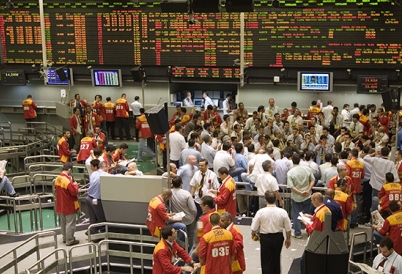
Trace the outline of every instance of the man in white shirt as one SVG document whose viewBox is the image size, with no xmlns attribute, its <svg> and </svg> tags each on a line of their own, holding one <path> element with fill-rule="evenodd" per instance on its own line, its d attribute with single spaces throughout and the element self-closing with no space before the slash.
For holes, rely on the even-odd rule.
<svg viewBox="0 0 402 274">
<path fill-rule="evenodd" d="M 348 128 L 349 126 L 350 117 L 348 116 L 350 116 L 349 109 L 349 104 L 344 104 L 343 109 L 341 112 L 341 113 L 343 120 L 343 126 Z"/>
<path fill-rule="evenodd" d="M 213 162 L 213 169 L 215 173 L 218 173 L 218 170 L 222 167 L 226 167 L 229 171 L 229 175 L 234 178 L 235 177 L 240 176 L 243 171 L 244 173 L 244 168 L 235 168 L 236 159 L 235 158 L 235 153 L 234 149 L 231 148 L 231 143 L 225 141 L 222 145 L 222 150 L 218 151 L 215 155 L 215 158 Z"/>
<path fill-rule="evenodd" d="M 268 102 L 269 104 L 267 108 L 266 109 L 268 117 L 269 118 L 274 119 L 274 115 L 277 113 L 279 113 L 279 107 L 275 105 L 275 100 L 272 98 L 270 98 Z"/>
<path fill-rule="evenodd" d="M 375 258 L 373 262 L 373 268 L 381 273 L 394 274 L 402 274 L 402 257 L 394 251 L 394 244 L 392 240 L 388 237 L 384 237 L 380 242 L 380 253 Z"/>
<path fill-rule="evenodd" d="M 351 124 L 350 125 L 350 133 L 352 138 L 354 138 L 358 136 L 360 132 L 364 132 L 364 128 L 363 124 L 359 121 L 360 117 L 360 115 L 358 114 L 354 114 L 352 120 Z"/>
<path fill-rule="evenodd" d="M 125 175 L 138 176 L 142 176 L 144 175 L 142 171 L 138 170 L 137 164 L 134 162 L 130 162 L 132 163 L 129 163 L 127 167 L 127 172 L 126 170 Z"/>
<path fill-rule="evenodd" d="M 195 173 L 190 182 L 191 190 L 190 188 L 190 193 L 194 198 L 195 204 L 197 208 L 197 221 L 202 214 L 202 210 L 200 205 L 201 203 L 201 198 L 208 195 L 215 196 L 209 192 L 210 189 L 218 190 L 220 186 L 217 175 L 212 171 L 208 169 L 208 161 L 204 159 L 199 162 L 199 171 L 195 172 Z"/>
<path fill-rule="evenodd" d="M 203 92 L 203 95 L 202 95 L 204 99 L 204 109 L 206 110 L 209 105 L 214 106 L 213 102 L 210 97 L 209 97 L 207 92 Z"/>
<path fill-rule="evenodd" d="M 258 111 L 253 111 L 252 117 L 248 118 L 245 123 L 245 130 L 247 130 L 251 129 L 251 128 L 254 124 L 254 119 L 257 118 L 258 113 L 256 112 Z"/>
<path fill-rule="evenodd" d="M 359 103 L 354 103 L 354 107 L 349 113 L 349 119 L 347 120 L 351 121 L 353 117 L 354 114 L 358 114 L 360 111 L 359 107 Z"/>
<path fill-rule="evenodd" d="M 211 146 L 212 142 L 212 137 L 208 135 L 204 137 L 204 141 L 201 146 L 201 155 L 203 159 L 207 160 L 209 169 L 213 169 L 213 162 L 216 154 L 216 150 Z"/>
<path fill-rule="evenodd" d="M 227 94 L 226 97 L 226 99 L 224 100 L 222 105 L 223 109 L 223 115 L 226 115 L 232 112 L 232 109 L 231 111 L 230 106 L 231 94 Z"/>
<path fill-rule="evenodd" d="M 324 118 L 325 123 L 329 124 L 332 118 L 333 104 L 331 100 L 330 99 L 327 103 L 327 106 L 322 109 L 322 111 L 324 115 L 325 119 Z"/>
<path fill-rule="evenodd" d="M 103 152 L 100 148 L 95 148 L 91 153 L 87 160 L 85 161 L 85 165 L 88 171 L 88 175 L 90 176 L 93 172 L 90 162 L 95 159 L 97 159 L 101 162 L 105 160 L 104 159 L 102 156 Z"/>
<path fill-rule="evenodd" d="M 184 106 L 189 107 L 195 106 L 194 105 L 192 99 L 192 97 L 191 92 L 187 92 L 187 97 L 183 100 L 184 104 Z"/>
<path fill-rule="evenodd" d="M 245 186 L 246 190 L 251 190 L 257 179 L 257 176 L 264 173 L 264 171 L 262 167 L 262 163 L 267 160 L 272 161 L 270 162 L 274 163 L 274 161 L 268 154 L 266 150 L 266 153 L 260 154 L 256 154 L 253 159 L 250 160 L 249 165 L 249 172 L 247 173 L 242 173 L 241 176 L 243 182 L 247 182 L 250 184 Z"/>
<path fill-rule="evenodd" d="M 263 208 L 266 203 L 265 198 L 264 196 L 266 191 L 271 191 L 275 193 L 276 198 L 279 202 L 279 206 L 283 207 L 283 201 L 279 193 L 279 188 L 278 183 L 276 179 L 272 174 L 272 172 L 274 168 L 274 163 L 268 160 L 267 160 L 262 163 L 262 167 L 264 171 L 264 173 L 257 176 L 257 179 L 255 185 L 257 187 L 257 191 L 259 198 L 259 208 Z"/>
<path fill-rule="evenodd" d="M 335 156 L 333 156 L 330 161 L 331 165 L 330 167 L 325 170 L 322 174 L 322 179 L 321 181 L 326 187 L 331 179 L 332 178 L 338 176 L 338 172 L 337 168 L 338 162 L 338 158 Z"/>
<path fill-rule="evenodd" d="M 293 128 L 298 126 L 296 125 L 300 122 L 303 122 L 303 120 L 301 116 L 300 115 L 300 111 L 297 110 L 294 115 L 290 115 L 287 119 L 287 120 L 290 124 L 291 125 L 289 126 Z"/>
<path fill-rule="evenodd" d="M 181 124 L 179 123 L 175 125 L 175 132 L 171 133 L 170 133 L 169 137 L 170 147 L 170 161 L 176 165 L 177 166 L 179 166 L 180 155 L 182 150 L 186 147 L 186 142 L 184 137 L 182 134 L 183 129 Z"/>
<path fill-rule="evenodd" d="M 140 109 L 144 107 L 142 105 L 139 101 L 140 97 L 139 96 L 135 96 L 134 98 L 134 102 L 132 103 L 131 104 L 131 109 L 133 113 L 134 121 L 135 123 L 137 119 L 141 114 L 140 111 Z M 135 126 L 135 137 L 138 142 L 139 138 L 139 134 L 138 136 L 139 131 Z"/>
</svg>

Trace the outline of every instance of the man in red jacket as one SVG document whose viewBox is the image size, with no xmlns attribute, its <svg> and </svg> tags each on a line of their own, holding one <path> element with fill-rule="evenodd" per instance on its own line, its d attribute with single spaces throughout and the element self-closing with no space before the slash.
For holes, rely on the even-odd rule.
<svg viewBox="0 0 402 274">
<path fill-rule="evenodd" d="M 24 119 L 25 119 L 27 123 L 27 127 L 32 127 L 32 126 L 31 122 L 35 122 L 37 117 L 37 113 L 36 112 L 37 106 L 33 100 L 32 99 L 32 95 L 28 95 L 26 99 L 22 102 L 22 105 L 24 113 Z"/>
<path fill-rule="evenodd" d="M 137 161 L 142 161 L 142 156 L 143 152 L 152 157 L 156 157 L 154 151 L 150 148 L 149 143 L 147 146 L 146 142 L 150 142 L 154 144 L 154 136 L 151 131 L 150 127 L 147 121 L 145 114 L 145 109 L 141 107 L 140 111 L 141 115 L 137 118 L 136 123 L 136 127 L 139 131 L 139 144 L 138 148 Z"/>
<path fill-rule="evenodd" d="M 56 204 L 56 211 L 59 216 L 60 222 L 61 231 L 64 243 L 68 246 L 76 245 L 80 242 L 75 239 L 74 235 L 76 227 L 76 213 L 79 209 L 78 196 L 78 186 L 77 182 L 73 182 L 70 176 L 73 167 L 72 163 L 69 162 L 64 164 L 62 172 L 55 180 Z"/>
<path fill-rule="evenodd" d="M 126 99 L 126 95 L 127 94 L 123 93 L 120 98 L 116 100 L 115 108 L 116 110 L 116 116 L 115 114 L 116 120 L 116 125 L 119 130 L 119 134 L 120 140 L 123 140 L 123 127 L 125 130 L 127 140 L 130 140 L 131 138 L 129 124 L 129 107 L 128 103 Z"/>
<path fill-rule="evenodd" d="M 79 108 L 77 107 L 76 106 L 73 110 L 73 114 L 70 118 L 70 128 L 72 132 L 74 139 L 74 149 L 77 151 L 79 151 L 80 143 L 82 137 L 83 129 L 82 125 L 82 121 Z"/>
<path fill-rule="evenodd" d="M 236 184 L 233 178 L 229 174 L 229 170 L 225 167 L 221 167 L 218 171 L 219 178 L 222 180 L 222 184 L 219 190 L 209 190 L 217 196 L 213 199 L 217 206 L 218 213 L 222 213 L 226 211 L 230 213 L 233 218 L 236 216 Z"/>
<path fill-rule="evenodd" d="M 177 231 L 171 226 L 166 226 L 161 230 L 162 235 L 162 239 L 160 241 L 155 247 L 153 255 L 153 274 L 181 274 L 182 271 L 193 272 L 194 268 L 190 266 L 184 266 L 180 267 L 172 264 L 172 258 L 177 256 L 181 258 L 184 262 L 188 263 L 193 264 L 196 269 L 200 265 L 194 262 L 187 252 L 176 243 L 177 235 Z"/>
<path fill-rule="evenodd" d="M 96 113 L 92 110 L 91 106 L 87 106 L 85 109 L 84 124 L 84 126 L 85 132 L 90 131 L 94 132 L 96 125 L 99 125 L 100 123 L 99 117 L 97 113 Z"/>
<path fill-rule="evenodd" d="M 402 201 L 402 187 L 400 183 L 396 183 L 395 180 L 394 175 L 390 172 L 389 172 L 385 174 L 386 181 L 384 185 L 382 187 L 378 195 L 379 200 L 380 199 L 379 203 L 380 209 L 380 213 L 384 219 L 391 215 L 391 210 L 390 212 L 389 206 L 392 201 L 399 203 Z"/>
<path fill-rule="evenodd" d="M 239 274 L 243 273 L 246 269 L 245 259 L 244 252 L 243 236 L 241 232 L 238 227 L 233 224 L 231 215 L 227 212 L 223 212 L 220 216 L 220 225 L 222 228 L 227 230 L 231 232 L 232 234 L 235 246 L 235 251 L 236 249 L 234 260 L 232 264 L 232 268 L 233 274 Z"/>
<path fill-rule="evenodd" d="M 86 133 L 86 137 L 84 137 L 81 141 L 80 146 L 80 150 L 77 157 L 77 162 L 83 164 L 84 164 L 87 159 L 89 158 L 90 154 L 93 149 L 98 147 L 95 138 L 93 138 L 94 134 L 92 131 L 87 131 Z"/>
<path fill-rule="evenodd" d="M 61 164 L 62 163 L 65 163 L 73 160 L 71 159 L 75 156 L 76 152 L 74 149 L 72 150 L 69 149 L 68 139 L 71 137 L 70 131 L 65 131 L 64 130 L 63 135 L 59 140 L 57 144 L 58 155 L 59 155 Z"/>
</svg>

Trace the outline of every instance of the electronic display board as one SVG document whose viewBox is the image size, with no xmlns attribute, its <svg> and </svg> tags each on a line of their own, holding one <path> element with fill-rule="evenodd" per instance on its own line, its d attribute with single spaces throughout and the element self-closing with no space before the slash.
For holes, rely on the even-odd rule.
<svg viewBox="0 0 402 274">
<path fill-rule="evenodd" d="M 171 73 L 172 77 L 177 78 L 213 78 L 226 79 L 239 78 L 240 70 L 239 68 L 235 68 L 231 67 L 227 68 L 217 67 L 171 67 Z"/>
<path fill-rule="evenodd" d="M 386 75 L 368 75 L 364 76 L 360 75 L 357 78 L 357 93 L 373 94 L 382 93 L 388 90 L 388 76 Z"/>
<path fill-rule="evenodd" d="M 92 69 L 91 72 L 92 78 L 92 82 L 93 86 L 102 87 L 121 87 L 122 85 L 122 79 L 121 70 L 119 69 L 110 69 L 106 70 L 102 69 Z"/>
<path fill-rule="evenodd" d="M 130 65 L 134 64 L 196 68 L 211 67 L 231 67 L 234 60 L 240 58 L 240 13 L 221 13 L 195 14 L 196 24 L 190 24 L 188 14 L 145 11 L 140 7 L 121 3 L 109 4 L 102 2 L 86 2 L 84 3 L 47 3 L 45 9 L 46 57 L 56 65 Z M 306 7 L 302 8 L 273 9 L 251 13 L 245 13 L 245 62 L 254 67 L 305 67 L 362 68 L 373 66 L 380 68 L 396 68 L 402 66 L 402 41 L 399 34 L 402 33 L 402 10 L 394 7 L 383 8 L 375 6 L 365 6 L 357 7 L 361 1 L 354 1 L 354 7 L 349 0 L 345 6 L 339 5 L 336 9 L 323 7 L 309 7 L 305 1 L 291 1 Z M 42 62 L 42 52 L 39 14 L 36 3 L 25 3 L 9 13 L 0 13 L 0 33 L 2 41 L 2 61 L 6 63 L 29 64 Z M 258 1 L 257 5 L 266 5 L 268 1 Z M 332 1 L 317 1 L 315 3 L 328 3 Z M 382 2 L 370 0 L 370 4 Z M 152 4 L 141 4 L 146 7 Z"/>
<path fill-rule="evenodd" d="M 3 84 L 4 85 L 11 85 L 22 86 L 26 85 L 26 82 L 25 73 L 23 69 L 3 69 L 1 72 L 1 76 Z"/>
</svg>

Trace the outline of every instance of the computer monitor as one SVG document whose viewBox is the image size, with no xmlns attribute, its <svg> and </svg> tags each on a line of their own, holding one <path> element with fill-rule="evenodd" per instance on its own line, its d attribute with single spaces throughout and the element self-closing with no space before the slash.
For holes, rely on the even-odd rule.
<svg viewBox="0 0 402 274">
<path fill-rule="evenodd" d="M 174 103 L 175 108 L 176 107 L 180 106 L 181 108 L 183 106 L 183 102 L 177 101 L 175 102 Z"/>
<path fill-rule="evenodd" d="M 219 99 L 212 99 L 212 101 L 214 105 L 215 106 L 219 107 Z"/>
<path fill-rule="evenodd" d="M 197 107 L 202 107 L 202 99 L 194 99 L 194 106 Z"/>
</svg>

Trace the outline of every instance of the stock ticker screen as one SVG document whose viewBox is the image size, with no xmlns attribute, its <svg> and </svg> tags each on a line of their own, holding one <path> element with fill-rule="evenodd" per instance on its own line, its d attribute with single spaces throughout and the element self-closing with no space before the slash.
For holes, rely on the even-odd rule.
<svg viewBox="0 0 402 274">
<path fill-rule="evenodd" d="M 240 13 L 219 13 L 195 14 L 196 24 L 189 24 L 187 14 L 145 11 L 140 7 L 129 6 L 122 4 L 88 3 L 46 3 L 45 8 L 45 42 L 47 47 L 46 58 L 58 65 L 131 65 L 135 64 L 165 66 L 172 66 L 175 77 L 185 77 L 182 75 L 237 75 L 238 71 L 232 67 L 234 60 L 240 58 Z M 401 40 L 402 26 L 402 9 L 392 8 L 384 9 L 377 6 L 356 6 L 356 1 L 347 0 L 355 5 L 341 5 L 335 8 L 312 7 L 273 9 L 245 14 L 245 62 L 252 67 L 303 67 L 366 68 L 371 65 L 380 68 L 399 68 L 402 63 Z M 36 3 L 26 3 L 7 13 L 0 13 L 0 31 L 2 43 L 2 63 L 30 64 L 42 62 L 42 40 L 40 26 L 39 10 Z M 256 1 L 261 5 L 272 1 Z M 209 69 L 217 66 L 217 70 Z"/>
</svg>

